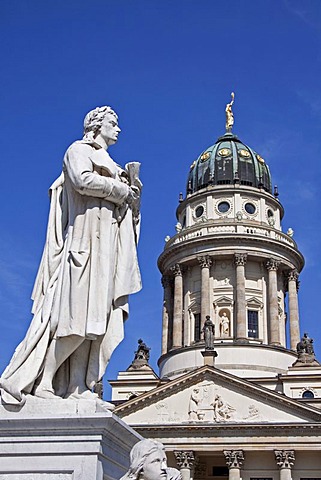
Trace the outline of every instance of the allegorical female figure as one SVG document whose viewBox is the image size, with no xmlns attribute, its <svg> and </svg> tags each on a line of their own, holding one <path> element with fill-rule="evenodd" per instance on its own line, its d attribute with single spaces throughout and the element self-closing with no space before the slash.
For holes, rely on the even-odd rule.
<svg viewBox="0 0 321 480">
<path fill-rule="evenodd" d="M 22 402 L 26 393 L 45 398 L 93 398 L 92 389 L 101 378 L 112 353 L 123 337 L 123 322 L 128 316 L 128 295 L 141 290 L 141 282 L 136 253 L 137 233 L 139 221 L 139 202 L 141 186 L 138 176 L 138 163 L 128 164 L 124 170 L 113 161 L 107 152 L 108 147 L 116 142 L 120 131 L 117 115 L 110 107 L 105 106 L 94 109 L 87 114 L 84 121 L 84 138 L 75 142 L 67 149 L 63 162 L 63 172 L 50 188 L 51 202 L 45 247 L 32 295 L 34 316 L 25 338 L 17 348 L 9 365 L 3 373 L 0 381 L 2 401 L 9 403 Z"/>
<path fill-rule="evenodd" d="M 153 440 L 145 439 L 135 444 L 130 453 L 130 467 L 128 471 L 120 480 L 181 480 L 181 475 L 178 470 L 167 466 L 167 460 L 164 447 L 161 443 Z"/>
</svg>

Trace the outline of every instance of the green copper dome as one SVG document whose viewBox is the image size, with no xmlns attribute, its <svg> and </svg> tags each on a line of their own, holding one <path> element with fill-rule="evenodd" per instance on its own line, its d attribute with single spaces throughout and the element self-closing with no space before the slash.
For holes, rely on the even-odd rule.
<svg viewBox="0 0 321 480">
<path fill-rule="evenodd" d="M 240 184 L 265 189 L 267 192 L 272 193 L 271 178 L 269 169 L 264 160 L 259 154 L 239 140 L 237 136 L 230 132 L 228 132 L 219 138 L 214 145 L 206 149 L 191 166 L 187 186 L 187 194 L 193 193 L 210 185 L 229 185 Z"/>
</svg>

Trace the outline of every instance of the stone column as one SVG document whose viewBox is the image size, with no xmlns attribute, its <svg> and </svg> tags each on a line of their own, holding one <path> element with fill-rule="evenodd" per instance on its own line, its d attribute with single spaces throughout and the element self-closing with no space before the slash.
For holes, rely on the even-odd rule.
<svg viewBox="0 0 321 480">
<path fill-rule="evenodd" d="M 279 466 L 280 470 L 280 480 L 292 480 L 292 478 L 291 469 L 295 461 L 295 454 L 293 450 L 275 450 L 275 454 L 277 465 Z"/>
<path fill-rule="evenodd" d="M 268 271 L 268 286 L 269 308 L 269 324 L 270 328 L 269 333 L 269 343 L 275 345 L 280 345 L 280 327 L 278 307 L 277 281 L 277 273 L 279 262 L 271 257 L 266 263 L 266 267 Z"/>
<path fill-rule="evenodd" d="M 226 461 L 227 465 L 229 469 L 229 480 L 240 480 L 241 476 L 240 474 L 241 468 L 243 464 L 244 458 L 244 452 L 241 450 L 225 450 L 223 451 Z"/>
<path fill-rule="evenodd" d="M 289 323 L 290 337 L 290 348 L 296 351 L 296 346 L 300 339 L 299 319 L 298 296 L 297 292 L 298 286 L 298 279 L 299 275 L 297 270 L 293 269 L 288 275 L 288 295 L 289 317 L 290 325 Z"/>
<path fill-rule="evenodd" d="M 206 319 L 206 315 L 210 315 L 210 290 L 209 286 L 210 276 L 210 268 L 212 264 L 211 258 L 207 255 L 199 257 L 198 256 L 198 260 L 201 268 L 201 325 L 203 325 Z"/>
<path fill-rule="evenodd" d="M 171 301 L 171 279 L 168 275 L 163 275 L 161 280 L 164 291 L 163 302 L 162 326 L 162 354 L 164 354 L 168 351 L 169 345 L 168 346 L 169 328 L 170 315 L 171 305 L 170 307 Z"/>
<path fill-rule="evenodd" d="M 175 264 L 171 269 L 174 276 L 174 297 L 173 320 L 173 329 L 172 348 L 180 348 L 182 345 L 182 327 L 183 305 L 183 285 L 182 270 L 180 264 Z"/>
<path fill-rule="evenodd" d="M 182 479 L 183 480 L 189 480 L 193 478 L 193 474 L 195 462 L 195 456 L 193 451 L 174 451 L 174 456 L 175 454 L 176 461 L 181 473 Z"/>
<path fill-rule="evenodd" d="M 240 341 L 247 341 L 247 331 L 246 308 L 245 283 L 245 266 L 247 258 L 247 253 L 238 253 L 234 255 L 234 261 L 236 268 L 236 339 Z"/>
</svg>

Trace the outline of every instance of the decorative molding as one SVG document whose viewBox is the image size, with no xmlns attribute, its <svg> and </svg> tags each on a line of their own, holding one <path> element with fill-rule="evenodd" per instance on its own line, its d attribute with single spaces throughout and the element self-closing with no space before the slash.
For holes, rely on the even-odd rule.
<svg viewBox="0 0 321 480">
<path fill-rule="evenodd" d="M 189 450 L 187 451 L 175 451 L 173 452 L 178 466 L 180 469 L 185 468 L 191 469 L 194 467 L 195 461 L 195 456 L 193 451 Z"/>
<path fill-rule="evenodd" d="M 198 257 L 198 261 L 202 269 L 205 268 L 210 268 L 210 267 L 212 264 L 212 260 L 210 256 L 209 255 L 206 255 Z"/>
<path fill-rule="evenodd" d="M 229 469 L 234 468 L 236 468 L 241 469 L 244 459 L 244 454 L 243 450 L 225 450 L 223 451 L 226 461 L 226 463 Z"/>
<path fill-rule="evenodd" d="M 236 253 L 234 256 L 234 262 L 236 266 L 245 266 L 247 259 L 247 253 Z"/>
<path fill-rule="evenodd" d="M 280 264 L 280 261 L 277 260 L 273 258 L 270 258 L 265 264 L 268 271 L 277 271 Z"/>
<path fill-rule="evenodd" d="M 286 468 L 291 469 L 291 468 L 294 464 L 295 460 L 295 454 L 294 450 L 276 450 L 274 451 L 275 455 L 277 464 L 278 465 L 280 469 Z"/>
</svg>

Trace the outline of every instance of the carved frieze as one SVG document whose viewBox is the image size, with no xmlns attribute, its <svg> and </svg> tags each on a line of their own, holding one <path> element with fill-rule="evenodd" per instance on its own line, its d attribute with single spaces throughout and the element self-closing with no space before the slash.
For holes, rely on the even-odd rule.
<svg viewBox="0 0 321 480">
<path fill-rule="evenodd" d="M 192 421 L 204 421 L 225 422 L 234 420 L 234 414 L 237 410 L 226 401 L 217 393 L 218 391 L 213 388 L 213 384 L 208 383 L 206 384 L 197 386 L 193 388 L 190 397 L 188 411 L 188 418 Z"/>
</svg>

